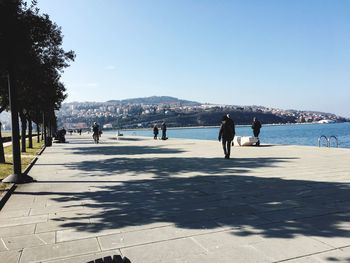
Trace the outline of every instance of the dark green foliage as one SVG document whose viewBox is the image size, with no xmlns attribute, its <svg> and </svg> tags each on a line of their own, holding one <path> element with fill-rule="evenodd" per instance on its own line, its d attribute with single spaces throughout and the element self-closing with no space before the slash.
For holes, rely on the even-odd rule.
<svg viewBox="0 0 350 263">
<path fill-rule="evenodd" d="M 17 89 L 16 98 L 19 112 L 22 118 L 38 123 L 42 123 L 42 116 L 45 115 L 50 125 L 55 126 L 55 120 L 54 111 L 60 108 L 61 104 L 66 97 L 65 88 L 63 84 L 60 80 L 61 75 L 70 62 L 74 60 L 75 55 L 73 51 L 66 52 L 62 47 L 63 38 L 61 28 L 51 21 L 47 14 L 40 14 L 36 5 L 36 1 L 32 1 L 30 5 L 21 0 L 0 0 L 0 112 L 8 108 L 8 87 L 7 78 L 10 73 L 14 79 Z"/>
</svg>

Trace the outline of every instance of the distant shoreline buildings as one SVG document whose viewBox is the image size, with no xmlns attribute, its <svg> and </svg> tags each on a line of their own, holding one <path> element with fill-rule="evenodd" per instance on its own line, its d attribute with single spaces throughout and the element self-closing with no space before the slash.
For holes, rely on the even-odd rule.
<svg viewBox="0 0 350 263">
<path fill-rule="evenodd" d="M 58 127 L 64 127 L 67 129 L 89 129 L 94 121 L 98 122 L 104 129 L 125 128 L 145 128 L 153 126 L 156 123 L 167 122 L 169 127 L 215 126 L 219 124 L 222 114 L 230 112 L 238 125 L 245 125 L 250 124 L 253 116 L 256 116 L 265 124 L 304 123 L 322 123 L 343 122 L 350 121 L 350 119 L 341 117 L 334 114 L 312 111 L 285 110 L 260 106 L 248 106 L 224 105 L 194 102 L 166 96 L 152 97 L 123 100 L 116 100 L 104 102 L 76 102 L 64 103 L 59 111 L 57 111 Z M 10 114 L 5 112 L 0 115 L 2 124 L 2 130 L 8 130 L 11 128 L 10 121 Z"/>
<path fill-rule="evenodd" d="M 350 120 L 333 114 L 311 111 L 285 110 L 260 106 L 242 106 L 230 105 L 204 104 L 196 102 L 183 100 L 171 97 L 155 97 L 133 99 L 117 101 L 97 102 L 78 102 L 64 103 L 61 109 L 57 112 L 58 122 L 59 126 L 63 126 L 69 129 L 88 129 L 95 120 L 106 128 L 110 129 L 123 127 L 127 128 L 148 127 L 155 123 L 165 120 L 172 126 L 208 126 L 217 125 L 219 120 L 215 116 L 220 116 L 224 112 L 232 112 L 234 117 L 240 116 L 236 120 L 237 124 L 247 124 L 251 122 L 252 116 L 258 115 L 261 120 L 266 124 L 281 123 L 305 123 L 328 122 L 342 122 Z"/>
</svg>

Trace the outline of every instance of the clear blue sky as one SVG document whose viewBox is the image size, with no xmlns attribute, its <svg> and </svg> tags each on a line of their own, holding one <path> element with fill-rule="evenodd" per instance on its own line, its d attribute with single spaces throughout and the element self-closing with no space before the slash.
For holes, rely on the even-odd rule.
<svg viewBox="0 0 350 263">
<path fill-rule="evenodd" d="M 326 111 L 350 117 L 350 0 L 243 0 L 239 1 L 207 0 L 38 0 L 41 11 L 50 15 L 51 19 L 61 26 L 64 36 L 64 47 L 75 51 L 77 55 L 76 60 L 63 76 L 69 95 L 67 101 L 101 101 L 158 95 L 166 95 L 203 102 L 240 105 L 259 105 L 289 109 Z"/>
</svg>

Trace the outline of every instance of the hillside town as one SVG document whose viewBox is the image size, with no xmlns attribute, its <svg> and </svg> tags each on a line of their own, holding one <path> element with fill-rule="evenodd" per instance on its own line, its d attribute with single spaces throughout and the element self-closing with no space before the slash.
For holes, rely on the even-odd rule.
<svg viewBox="0 0 350 263">
<path fill-rule="evenodd" d="M 334 114 L 312 111 L 288 110 L 258 106 L 249 106 L 223 105 L 204 103 L 182 100 L 171 97 L 153 97 L 105 102 L 76 102 L 64 103 L 61 108 L 57 113 L 57 118 L 58 126 L 68 129 L 89 129 L 92 123 L 96 121 L 102 125 L 104 129 L 122 128 L 136 128 L 149 127 L 154 123 L 166 120 L 170 126 L 208 126 L 217 125 L 220 114 L 227 112 L 231 112 L 233 118 L 237 117 L 236 124 L 248 124 L 251 120 L 251 116 L 256 115 L 266 124 L 292 123 L 345 122 L 350 120 Z M 7 113 L 3 113 L 0 120 L 2 124 L 2 129 L 6 130 L 10 129 L 10 115 Z M 218 116 L 215 120 L 214 116 Z"/>
<path fill-rule="evenodd" d="M 83 129 L 87 128 L 95 121 L 99 122 L 105 128 L 118 128 L 122 126 L 131 128 L 146 127 L 152 124 L 152 122 L 159 121 L 163 119 L 176 118 L 180 119 L 181 117 L 188 116 L 208 114 L 216 112 L 234 112 L 237 114 L 249 115 L 260 114 L 261 116 L 268 115 L 272 115 L 278 117 L 279 123 L 300 123 L 331 122 L 343 122 L 348 120 L 334 114 L 311 111 L 285 110 L 260 106 L 247 106 L 204 104 L 196 102 L 180 100 L 176 98 L 168 97 L 150 97 L 136 100 L 111 101 L 107 102 L 77 102 L 65 103 L 57 114 L 59 125 L 63 126 L 69 129 Z M 195 126 L 195 123 L 190 123 L 184 124 L 180 121 L 177 126 Z M 212 125 L 210 122 L 205 125 Z"/>
</svg>

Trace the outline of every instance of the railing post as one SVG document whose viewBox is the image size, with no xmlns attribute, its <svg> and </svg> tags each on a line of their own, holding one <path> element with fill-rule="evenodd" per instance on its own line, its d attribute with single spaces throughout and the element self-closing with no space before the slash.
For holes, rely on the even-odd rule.
<svg viewBox="0 0 350 263">
<path fill-rule="evenodd" d="M 332 137 L 334 140 L 335 138 L 336 144 L 337 149 L 339 146 L 339 142 L 337 137 L 333 135 L 329 137 L 328 140 L 328 147 L 331 147 L 331 141 Z"/>
<path fill-rule="evenodd" d="M 324 135 L 321 135 L 318 139 L 318 143 L 320 148 L 321 146 L 321 140 L 323 137 L 326 141 L 326 143 L 327 145 L 325 146 L 329 147 L 329 142 L 328 138 Z"/>
</svg>

